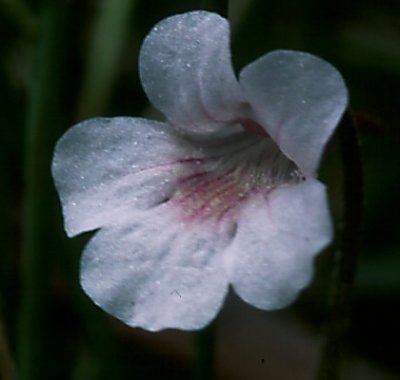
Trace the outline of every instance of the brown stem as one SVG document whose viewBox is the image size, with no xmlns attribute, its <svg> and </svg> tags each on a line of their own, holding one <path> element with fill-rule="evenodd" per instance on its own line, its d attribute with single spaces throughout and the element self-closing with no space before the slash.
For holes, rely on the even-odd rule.
<svg viewBox="0 0 400 380">
<path fill-rule="evenodd" d="M 332 309 L 327 331 L 326 341 L 322 351 L 319 369 L 317 375 L 317 380 L 338 380 L 340 375 L 340 368 L 344 350 L 344 339 L 350 323 L 352 290 L 354 286 L 357 262 L 360 250 L 363 208 L 363 178 L 360 149 L 355 122 L 350 111 L 346 111 L 338 129 L 341 149 L 341 156 L 343 172 L 343 227 L 341 232 L 340 249 L 337 259 L 337 269 L 332 298 Z"/>
</svg>

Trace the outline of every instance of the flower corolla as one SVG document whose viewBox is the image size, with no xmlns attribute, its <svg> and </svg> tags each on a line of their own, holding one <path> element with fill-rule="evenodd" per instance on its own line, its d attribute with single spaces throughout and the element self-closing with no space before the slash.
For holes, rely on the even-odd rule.
<svg viewBox="0 0 400 380">
<path fill-rule="evenodd" d="M 70 237 L 85 231 L 97 230 L 85 248 L 81 262 L 81 285 L 96 304 L 128 325 L 154 331 L 166 328 L 199 329 L 212 320 L 219 311 L 230 286 L 246 302 L 265 310 L 281 308 L 293 301 L 300 290 L 308 284 L 312 276 L 314 256 L 332 240 L 332 228 L 325 187 L 316 179 L 316 172 L 323 149 L 347 106 L 347 89 L 338 71 L 324 60 L 303 52 L 279 50 L 268 53 L 245 67 L 237 80 L 232 67 L 229 46 L 229 26 L 227 20 L 214 13 L 195 11 L 170 17 L 157 24 L 145 38 L 140 54 L 140 76 L 143 87 L 152 104 L 167 117 L 165 122 L 129 117 L 95 118 L 76 125 L 65 133 L 56 146 L 52 169 L 62 205 L 66 232 Z"/>
</svg>

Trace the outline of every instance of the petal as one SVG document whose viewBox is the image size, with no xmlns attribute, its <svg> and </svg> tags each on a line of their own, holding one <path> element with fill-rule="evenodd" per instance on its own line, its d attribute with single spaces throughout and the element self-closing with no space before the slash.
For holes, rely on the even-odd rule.
<svg viewBox="0 0 400 380">
<path fill-rule="evenodd" d="M 214 13 L 202 11 L 196 11 L 170 17 L 162 21 L 154 27 L 144 41 L 140 55 L 140 76 L 145 91 L 153 105 L 163 112 L 174 125 L 192 132 L 201 133 L 206 133 L 225 126 L 224 122 L 237 118 L 237 104 L 241 101 L 240 90 L 231 65 L 229 45 L 229 25 L 227 20 Z"/>
<path fill-rule="evenodd" d="M 338 71 L 326 61 L 306 53 L 280 50 L 266 55 L 245 67 L 240 74 L 240 82 L 257 120 L 263 126 L 285 154 L 298 165 L 304 174 L 313 176 L 316 170 L 324 147 L 340 119 L 347 105 L 347 92 L 345 84 Z"/>
<path fill-rule="evenodd" d="M 130 218 L 135 210 L 150 208 L 168 197 L 173 190 L 178 160 L 183 157 L 195 155 L 196 151 L 192 146 L 188 146 L 171 132 L 171 127 L 165 124 L 137 118 L 118 117 L 109 119 L 99 118 L 86 121 L 71 128 L 59 141 L 56 147 L 53 160 L 52 170 L 63 208 L 66 232 L 70 236 L 105 225 L 114 224 Z"/>
<path fill-rule="evenodd" d="M 226 260 L 233 286 L 238 295 L 247 302 L 262 309 L 275 309 L 283 307 L 290 303 L 296 296 L 298 292 L 308 284 L 312 275 L 312 258 L 331 241 L 332 230 L 324 185 L 312 178 L 304 182 L 294 186 L 278 188 L 265 197 L 260 194 L 253 197 L 243 209 L 239 219 L 237 233 L 231 247 L 226 253 Z"/>
<path fill-rule="evenodd" d="M 96 304 L 112 315 L 133 327 L 141 327 L 147 330 L 155 331 L 167 328 L 175 328 L 187 330 L 198 329 L 207 324 L 218 313 L 228 289 L 227 277 L 221 269 L 221 256 L 216 254 L 228 244 L 230 238 L 223 231 L 218 234 L 206 225 L 192 227 L 179 225 L 173 210 L 166 203 L 150 211 L 143 212 L 134 224 L 103 229 L 98 232 L 85 249 L 81 265 L 81 283 L 83 288 Z"/>
</svg>

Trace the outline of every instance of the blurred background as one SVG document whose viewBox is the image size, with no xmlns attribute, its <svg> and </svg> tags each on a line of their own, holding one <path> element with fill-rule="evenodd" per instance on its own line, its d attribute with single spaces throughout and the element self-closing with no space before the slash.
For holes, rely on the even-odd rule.
<svg viewBox="0 0 400 380">
<path fill-rule="evenodd" d="M 212 2 L 173 0 L 165 1 L 145 0 L 0 0 L 0 145 L 0 366 L 4 380 L 16 379 L 5 369 L 14 362 L 21 379 L 100 380 L 111 379 L 191 379 L 193 358 L 193 333 L 170 330 L 155 334 L 126 327 L 93 305 L 80 288 L 78 278 L 80 253 L 91 234 L 68 240 L 64 235 L 59 204 L 50 175 L 50 166 L 54 144 L 64 131 L 79 120 L 96 116 L 145 116 L 152 113 L 139 81 L 137 66 L 141 41 L 155 23 L 169 15 L 201 8 L 214 9 Z M 232 23 L 232 55 L 236 71 L 268 51 L 281 48 L 307 51 L 328 60 L 342 73 L 348 85 L 352 107 L 359 124 L 365 179 L 365 210 L 364 231 L 343 373 L 344 380 L 389 380 L 399 378 L 400 262 L 399 216 L 400 153 L 400 2 L 396 0 L 346 0 L 328 1 L 306 0 L 230 0 L 229 17 Z M 336 243 L 318 257 L 314 282 L 301 295 L 297 302 L 283 311 L 265 312 L 254 309 L 231 294 L 216 321 L 217 337 L 215 352 L 218 379 L 246 380 L 251 379 L 305 380 L 313 378 L 329 310 L 329 298 Z M 341 171 L 338 142 L 335 135 L 327 149 L 319 176 L 329 187 L 332 210 L 337 227 L 341 222 Z"/>
</svg>

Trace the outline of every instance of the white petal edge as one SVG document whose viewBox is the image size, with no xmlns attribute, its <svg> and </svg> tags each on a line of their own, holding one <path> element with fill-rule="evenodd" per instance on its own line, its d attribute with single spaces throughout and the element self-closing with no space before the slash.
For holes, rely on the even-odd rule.
<svg viewBox="0 0 400 380">
<path fill-rule="evenodd" d="M 143 42 L 140 54 L 140 75 L 143 87 L 152 104 L 167 116 L 171 123 L 187 131 L 200 134 L 231 127 L 225 123 L 237 118 L 239 110 L 238 104 L 242 102 L 241 91 L 233 70 L 231 62 L 229 43 L 229 25 L 227 20 L 216 14 L 204 11 L 195 11 L 173 16 L 163 20 L 152 29 Z"/>
<path fill-rule="evenodd" d="M 134 217 L 136 211 L 153 207 L 169 196 L 174 189 L 174 179 L 178 175 L 176 161 L 196 155 L 196 151 L 192 146 L 188 146 L 174 134 L 170 125 L 139 118 L 116 117 L 114 118 L 99 118 L 88 120 L 74 126 L 63 135 L 56 146 L 52 164 L 52 172 L 62 205 L 66 232 L 70 236 L 106 225 L 121 223 Z"/>
<path fill-rule="evenodd" d="M 304 182 L 294 186 L 279 188 L 273 191 L 266 197 L 260 194 L 251 198 L 243 209 L 239 218 L 237 233 L 231 246 L 226 252 L 226 263 L 234 289 L 243 300 L 261 309 L 269 310 L 282 308 L 292 302 L 296 297 L 299 291 L 309 283 L 313 272 L 313 258 L 332 240 L 332 229 L 325 188 L 321 183 L 313 179 L 309 179 Z"/>
<path fill-rule="evenodd" d="M 339 72 L 327 62 L 310 54 L 296 51 L 282 50 L 277 50 L 263 56 L 244 68 L 240 74 L 240 81 L 246 97 L 252 108 L 256 118 L 287 156 L 296 163 L 306 176 L 314 176 L 324 147 L 339 121 L 348 103 L 348 96 L 345 84 Z"/>
<path fill-rule="evenodd" d="M 184 230 L 175 219 L 174 211 L 165 204 L 155 209 L 143 212 L 136 222 L 129 225 L 101 229 L 88 244 L 82 257 L 81 266 L 81 285 L 94 302 L 104 310 L 132 327 L 140 327 L 150 331 L 157 331 L 168 328 L 187 330 L 201 329 L 213 319 L 221 307 L 228 289 L 228 280 L 222 269 L 220 252 L 228 245 L 230 237 L 222 232 L 218 234 L 208 226 L 188 227 Z"/>
</svg>

